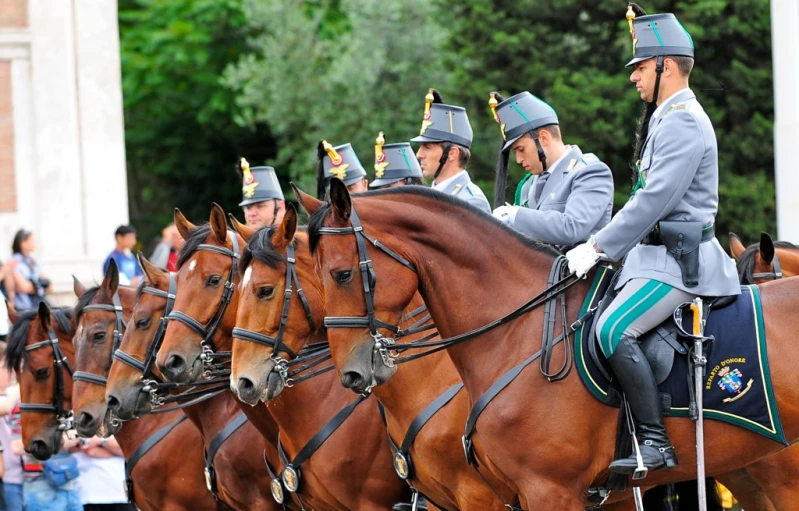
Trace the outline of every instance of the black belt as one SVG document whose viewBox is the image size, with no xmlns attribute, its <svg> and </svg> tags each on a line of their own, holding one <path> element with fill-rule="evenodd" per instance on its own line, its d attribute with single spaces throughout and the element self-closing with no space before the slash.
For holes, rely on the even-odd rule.
<svg viewBox="0 0 799 511">
<path fill-rule="evenodd" d="M 644 237 L 641 243 L 645 245 L 659 246 L 663 245 L 660 235 L 659 222 L 650 233 Z M 715 224 L 708 225 L 710 226 L 703 227 L 701 241 L 703 243 L 711 241 L 715 238 Z"/>
</svg>

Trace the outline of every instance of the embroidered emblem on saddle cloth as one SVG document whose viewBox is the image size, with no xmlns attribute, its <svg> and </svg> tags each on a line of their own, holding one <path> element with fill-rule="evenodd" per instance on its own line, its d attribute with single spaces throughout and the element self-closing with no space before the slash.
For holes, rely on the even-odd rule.
<svg viewBox="0 0 799 511">
<path fill-rule="evenodd" d="M 709 313 L 705 334 L 716 339 L 707 346 L 708 363 L 703 383 L 704 419 L 718 420 L 742 427 L 787 445 L 774 396 L 769 367 L 763 314 L 759 291 L 756 286 L 741 286 L 742 294 L 731 305 Z M 575 335 L 575 359 L 581 379 L 590 393 L 605 404 L 614 404 L 615 391 L 593 359 L 587 343 L 597 341 L 588 338 L 594 331 L 591 327 L 594 316 Z M 666 379 L 659 386 L 660 393 L 670 396 L 671 408 L 665 412 L 665 416 L 688 417 L 689 395 L 687 374 L 689 370 L 687 355 L 675 352 L 673 368 Z M 584 303 L 581 314 L 597 304 L 604 294 L 613 275 L 613 270 L 601 267 Z"/>
</svg>

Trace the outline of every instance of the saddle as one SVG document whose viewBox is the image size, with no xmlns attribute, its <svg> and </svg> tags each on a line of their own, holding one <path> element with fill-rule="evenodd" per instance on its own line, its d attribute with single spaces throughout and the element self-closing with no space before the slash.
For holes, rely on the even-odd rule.
<svg viewBox="0 0 799 511">
<path fill-rule="evenodd" d="M 639 340 L 643 352 L 652 369 L 658 385 L 664 383 L 673 370 L 676 355 L 687 356 L 690 348 L 688 340 L 680 336 L 678 328 L 673 317 L 669 317 L 656 327 L 642 335 Z M 620 271 L 611 279 L 594 315 L 594 320 L 589 334 L 588 351 L 593 361 L 604 377 L 609 380 L 613 380 L 611 368 L 600 348 L 595 331 L 598 319 L 616 296 L 618 292 L 615 288 Z M 706 319 L 710 311 L 720 310 L 734 303 L 737 295 L 703 298 L 705 311 L 703 315 Z M 614 397 L 614 405 L 618 405 L 618 391 Z"/>
</svg>

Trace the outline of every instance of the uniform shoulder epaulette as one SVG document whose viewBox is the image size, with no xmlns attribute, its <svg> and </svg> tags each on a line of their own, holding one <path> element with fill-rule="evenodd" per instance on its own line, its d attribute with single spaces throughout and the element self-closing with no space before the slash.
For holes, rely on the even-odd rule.
<svg viewBox="0 0 799 511">
<path fill-rule="evenodd" d="M 670 106 L 666 114 L 668 114 L 674 111 L 679 110 L 686 110 L 687 106 L 685 102 L 679 102 L 681 103 L 677 103 Z"/>
<path fill-rule="evenodd" d="M 594 153 L 583 153 L 581 160 L 587 165 L 598 163 L 601 161 Z"/>
</svg>

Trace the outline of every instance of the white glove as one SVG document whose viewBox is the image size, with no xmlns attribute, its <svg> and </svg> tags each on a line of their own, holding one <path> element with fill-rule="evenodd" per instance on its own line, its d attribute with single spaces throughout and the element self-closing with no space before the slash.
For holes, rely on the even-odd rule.
<svg viewBox="0 0 799 511">
<path fill-rule="evenodd" d="M 493 216 L 498 219 L 502 222 L 512 226 L 515 222 L 515 218 L 520 207 L 506 204 L 497 208 L 493 212 Z"/>
<path fill-rule="evenodd" d="M 575 247 L 566 253 L 569 270 L 579 277 L 585 276 L 599 261 L 603 254 L 597 252 L 593 236 L 588 241 Z"/>
</svg>

